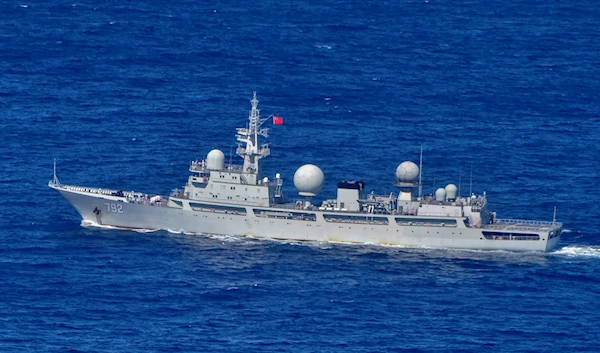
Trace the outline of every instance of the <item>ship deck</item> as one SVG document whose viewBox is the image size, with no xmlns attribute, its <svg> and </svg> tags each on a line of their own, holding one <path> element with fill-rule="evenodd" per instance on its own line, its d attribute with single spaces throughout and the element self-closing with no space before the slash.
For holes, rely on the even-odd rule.
<svg viewBox="0 0 600 353">
<path fill-rule="evenodd" d="M 125 198 L 125 202 L 132 203 L 145 204 L 158 207 L 167 207 L 168 196 L 160 195 L 152 195 L 155 196 L 161 196 L 161 202 L 151 202 L 152 197 L 147 194 L 131 191 L 116 190 L 112 189 L 80 186 L 49 183 L 50 186 L 56 189 L 60 189 L 83 193 L 93 194 L 103 196 L 109 196 L 119 198 Z"/>
<path fill-rule="evenodd" d="M 525 231 L 547 231 L 561 228 L 563 224 L 559 222 L 537 221 L 531 220 L 509 219 L 495 219 L 494 224 L 488 224 L 482 225 L 481 229 L 492 230 L 499 230 L 506 231 L 510 230 Z"/>
</svg>

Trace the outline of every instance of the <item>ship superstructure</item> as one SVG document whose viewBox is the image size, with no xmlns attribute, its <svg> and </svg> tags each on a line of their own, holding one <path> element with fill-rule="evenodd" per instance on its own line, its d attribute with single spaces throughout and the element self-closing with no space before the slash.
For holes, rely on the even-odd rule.
<svg viewBox="0 0 600 353">
<path fill-rule="evenodd" d="M 192 162 L 189 171 L 193 173 L 189 178 L 182 193 L 176 192 L 171 195 L 173 199 L 179 198 L 180 203 L 185 199 L 212 202 L 219 202 L 234 205 L 271 206 L 281 195 L 281 189 L 282 181 L 277 174 L 276 180 L 272 181 L 262 175 L 261 160 L 270 155 L 270 147 L 266 144 L 261 144 L 260 137 L 268 137 L 268 129 L 261 127 L 269 118 L 260 119 L 260 112 L 257 108 L 259 102 L 255 94 L 251 101 L 252 107 L 249 116 L 249 124 L 244 128 L 237 128 L 236 137 L 239 143 L 235 152 L 243 159 L 243 165 L 225 164 L 225 156 L 223 152 L 217 149 L 211 150 L 205 160 Z"/>
<path fill-rule="evenodd" d="M 191 173 L 184 187 L 173 191 L 169 196 L 151 195 L 138 192 L 64 185 L 59 182 L 56 173 L 49 186 L 58 191 L 76 208 L 85 222 L 129 229 L 165 229 L 204 234 L 220 234 L 294 240 L 325 241 L 430 247 L 527 251 L 531 250 L 548 251 L 554 248 L 560 239 L 562 224 L 557 222 L 502 219 L 488 209 L 487 195 L 460 197 L 454 184 L 436 190 L 435 196 L 421 197 L 421 168 L 411 161 L 402 162 L 395 171 L 395 185 L 399 190 L 397 194 L 378 195 L 366 192 L 364 181 L 345 180 L 338 183 L 336 198 L 323 201 L 320 205 L 312 205 L 312 198 L 320 192 L 324 182 L 324 175 L 320 168 L 312 164 L 302 165 L 294 175 L 294 185 L 302 199 L 287 201 L 282 197 L 283 179 L 277 173 L 272 181 L 261 173 L 261 160 L 270 155 L 270 145 L 261 143 L 262 138 L 268 137 L 268 128 L 261 127 L 270 119 L 261 117 L 255 92 L 252 101 L 247 126 L 236 130 L 238 144 L 236 152 L 243 160 L 243 164 L 225 163 L 225 154 L 217 149 L 211 150 L 204 160 L 192 162 L 189 169 Z"/>
</svg>

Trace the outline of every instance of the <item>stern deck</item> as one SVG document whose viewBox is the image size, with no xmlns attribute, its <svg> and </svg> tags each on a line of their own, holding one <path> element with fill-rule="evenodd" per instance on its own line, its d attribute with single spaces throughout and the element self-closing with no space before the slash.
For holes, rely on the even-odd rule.
<svg viewBox="0 0 600 353">
<path fill-rule="evenodd" d="M 562 228 L 562 223 L 558 222 L 539 221 L 531 220 L 509 219 L 495 219 L 494 224 L 486 224 L 481 227 L 481 229 L 490 230 L 515 231 L 532 231 L 536 232 L 541 231 L 550 231 Z"/>
</svg>

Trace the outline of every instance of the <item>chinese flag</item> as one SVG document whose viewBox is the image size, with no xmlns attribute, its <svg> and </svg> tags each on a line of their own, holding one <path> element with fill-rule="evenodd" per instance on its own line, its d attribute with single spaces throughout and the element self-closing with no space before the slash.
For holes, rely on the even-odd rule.
<svg viewBox="0 0 600 353">
<path fill-rule="evenodd" d="M 277 116 L 273 116 L 273 124 L 276 125 L 282 125 L 284 122 L 282 117 Z"/>
</svg>

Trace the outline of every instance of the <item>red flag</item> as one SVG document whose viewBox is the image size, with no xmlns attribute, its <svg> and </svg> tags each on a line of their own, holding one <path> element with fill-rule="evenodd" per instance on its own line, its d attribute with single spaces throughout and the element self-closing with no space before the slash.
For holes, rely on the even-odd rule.
<svg viewBox="0 0 600 353">
<path fill-rule="evenodd" d="M 273 124 L 276 125 L 282 125 L 284 122 L 282 117 L 277 116 L 273 116 Z"/>
</svg>

